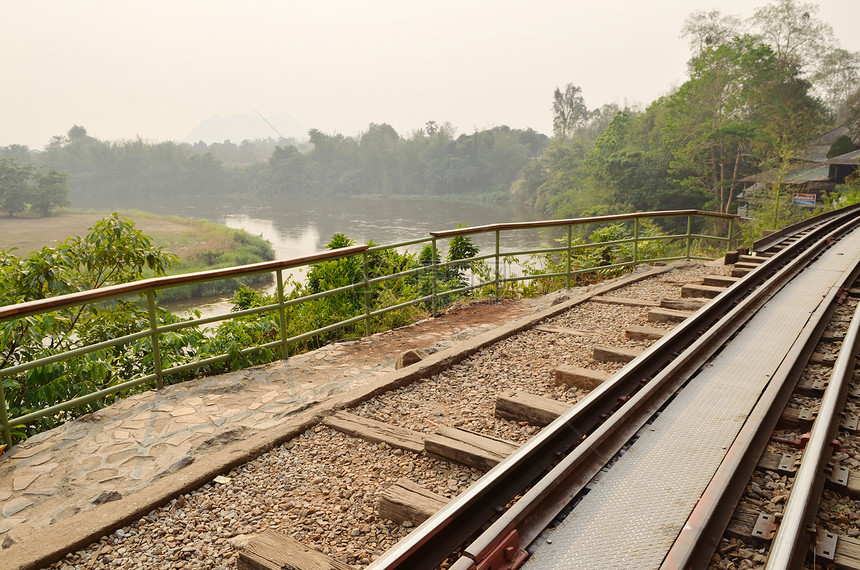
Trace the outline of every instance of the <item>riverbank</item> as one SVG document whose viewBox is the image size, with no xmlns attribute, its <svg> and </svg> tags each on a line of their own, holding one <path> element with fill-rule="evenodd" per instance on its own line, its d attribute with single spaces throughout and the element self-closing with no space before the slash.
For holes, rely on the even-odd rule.
<svg viewBox="0 0 860 570">
<path fill-rule="evenodd" d="M 170 270 L 171 274 L 186 273 L 271 260 L 275 258 L 275 253 L 269 241 L 246 231 L 229 227 L 201 218 L 184 218 L 177 216 L 161 215 L 135 210 L 118 210 L 120 215 L 133 221 L 136 228 L 152 238 L 155 244 L 178 256 L 180 265 Z M 16 249 L 15 254 L 21 257 L 45 247 L 52 247 L 74 235 L 84 236 L 95 223 L 111 214 L 109 210 L 65 210 L 55 215 L 43 218 L 9 217 L 0 218 L 0 249 Z M 234 283 L 219 282 L 222 286 L 213 288 L 211 284 L 203 291 L 181 288 L 169 291 L 172 300 L 227 293 L 239 287 Z"/>
</svg>

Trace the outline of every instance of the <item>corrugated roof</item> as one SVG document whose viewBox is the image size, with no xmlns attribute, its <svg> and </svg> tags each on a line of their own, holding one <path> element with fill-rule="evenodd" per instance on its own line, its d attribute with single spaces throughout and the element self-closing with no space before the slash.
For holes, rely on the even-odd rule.
<svg viewBox="0 0 860 570">
<path fill-rule="evenodd" d="M 819 163 L 828 161 L 827 154 L 833 144 L 839 137 L 850 134 L 848 126 L 842 125 L 818 137 L 812 141 L 807 149 L 797 155 L 798 159 L 810 162 L 815 162 Z M 855 138 L 854 141 L 855 146 L 860 146 L 860 140 Z"/>
<path fill-rule="evenodd" d="M 860 150 L 857 150 L 841 155 L 834 157 L 826 162 L 828 164 L 849 165 L 853 165 L 857 166 L 860 162 Z"/>
<path fill-rule="evenodd" d="M 781 180 L 785 184 L 804 184 L 809 182 L 826 181 L 830 179 L 830 168 L 829 164 L 808 164 L 804 165 L 794 165 L 788 168 L 784 173 Z M 779 169 L 772 169 L 746 177 L 739 181 L 743 182 L 770 183 L 776 183 L 779 179 Z"/>
</svg>

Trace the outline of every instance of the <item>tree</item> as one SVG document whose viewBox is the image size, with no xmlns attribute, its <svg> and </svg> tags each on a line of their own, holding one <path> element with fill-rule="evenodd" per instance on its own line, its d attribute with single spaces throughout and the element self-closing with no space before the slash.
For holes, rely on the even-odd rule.
<svg viewBox="0 0 860 570">
<path fill-rule="evenodd" d="M 717 9 L 710 11 L 697 11 L 690 14 L 685 20 L 681 33 L 682 37 L 687 39 L 694 57 L 699 55 L 706 50 L 729 41 L 736 35 L 740 35 L 742 27 L 741 20 L 735 16 L 721 14 Z"/>
<path fill-rule="evenodd" d="M 812 82 L 814 91 L 826 102 L 831 112 L 835 114 L 840 105 L 857 85 L 860 78 L 860 54 L 840 49 L 831 25 L 816 18 L 819 7 L 812 3 L 800 3 L 795 0 L 775 0 L 773 4 L 756 9 L 751 21 L 765 42 L 772 47 L 780 63 L 797 69 L 801 77 Z"/>
<path fill-rule="evenodd" d="M 11 216 L 19 212 L 23 212 L 29 199 L 30 191 L 29 181 L 32 171 L 32 167 L 28 165 L 20 165 L 10 158 L 1 158 L 0 163 L 0 208 Z"/>
<path fill-rule="evenodd" d="M 69 189 L 68 185 L 69 175 L 58 171 L 51 167 L 43 167 L 33 174 L 35 183 L 29 201 L 31 211 L 37 212 L 42 216 L 49 216 L 54 208 L 61 207 L 69 205 Z"/>
<path fill-rule="evenodd" d="M 578 129 L 585 125 L 588 118 L 588 111 L 581 93 L 581 89 L 573 84 L 567 84 L 563 93 L 559 87 L 554 90 L 552 107 L 553 119 L 553 133 L 556 138 L 566 139 L 573 135 Z"/>
<path fill-rule="evenodd" d="M 668 99 L 666 119 L 662 132 L 672 157 L 670 175 L 686 188 L 704 190 L 711 194 L 714 208 L 721 212 L 730 212 L 738 179 L 750 169 L 762 163 L 773 166 L 789 159 L 797 149 L 808 141 L 812 132 L 824 122 L 820 106 L 809 93 L 809 84 L 798 77 L 798 68 L 787 61 L 780 61 L 772 49 L 752 36 L 745 36 L 704 51 L 690 62 L 691 78 Z"/>
</svg>

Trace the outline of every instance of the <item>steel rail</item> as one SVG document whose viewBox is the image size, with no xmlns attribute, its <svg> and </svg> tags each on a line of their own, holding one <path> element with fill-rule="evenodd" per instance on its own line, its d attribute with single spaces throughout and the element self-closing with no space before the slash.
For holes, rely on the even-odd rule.
<svg viewBox="0 0 860 570">
<path fill-rule="evenodd" d="M 836 307 L 835 301 L 840 293 L 840 287 L 833 287 L 810 317 L 808 325 L 799 333 L 798 340 L 771 378 L 770 382 L 727 452 L 722 462 L 689 517 L 663 562 L 662 569 L 706 566 L 721 538 L 766 445 L 819 338 Z M 848 221 L 844 227 L 836 230 L 823 240 L 822 244 L 834 240 L 850 226 L 856 226 L 860 221 Z M 860 270 L 860 266 L 845 274 L 842 285 L 853 282 Z"/>
<path fill-rule="evenodd" d="M 808 258 L 798 252 L 812 247 L 836 222 L 831 221 L 797 242 L 794 246 L 775 255 L 674 329 L 641 355 L 487 473 L 483 477 L 382 556 L 369 568 L 431 568 L 436 566 L 497 513 L 517 493 L 532 483 L 554 463 L 602 423 L 602 418 L 614 412 L 620 402 L 628 401 L 622 408 L 628 413 L 644 410 L 642 398 L 630 397 L 644 382 L 653 377 L 666 377 L 665 370 L 681 349 L 690 347 L 709 327 L 722 320 L 738 320 L 737 313 L 731 314 L 736 304 L 747 309 L 755 302 L 745 299 L 754 290 L 776 274 L 788 275 L 779 268 L 786 264 L 796 268 Z M 510 528 L 529 518 L 530 514 L 515 505 L 515 511 L 496 522 L 482 537 L 466 550 L 471 558 L 480 559 L 506 536 L 500 528 Z M 676 367 L 692 367 L 696 358 L 691 354 L 678 360 Z M 611 437 L 603 430 L 598 429 L 592 439 L 605 445 Z M 542 489 L 543 499 L 557 491 L 558 485 L 547 483 Z M 468 568 L 472 561 L 466 557 L 460 567 Z M 516 505 L 526 505 L 524 496 Z M 665 383 L 650 381 L 656 387 Z M 593 453 L 607 453 L 603 448 Z"/>
<path fill-rule="evenodd" d="M 812 218 L 795 223 L 761 238 L 754 242 L 752 250 L 757 252 L 762 251 L 766 251 L 787 237 L 795 235 L 815 225 L 832 217 L 838 216 L 844 213 L 852 213 L 860 211 L 860 203 L 838 210 L 831 211 Z"/>
<path fill-rule="evenodd" d="M 786 255 L 793 257 L 792 261 L 781 269 L 765 284 L 743 299 L 732 311 L 707 331 L 610 418 L 556 466 L 550 473 L 534 486 L 478 539 L 464 550 L 469 559 L 452 566 L 452 570 L 463 570 L 475 567 L 473 562 L 487 559 L 503 539 L 505 547 L 511 547 L 513 540 L 505 540 L 513 531 L 517 532 L 522 557 L 525 557 L 524 547 L 537 537 L 564 506 L 568 504 L 638 430 L 643 427 L 649 418 L 667 402 L 723 345 L 772 295 L 800 271 L 825 248 L 837 232 L 842 233 L 842 228 L 820 238 L 817 243 L 795 257 L 793 249 Z"/>
<path fill-rule="evenodd" d="M 860 306 L 858 306 L 851 321 L 825 391 L 805 449 L 783 512 L 783 516 L 769 552 L 766 568 L 771 570 L 800 568 L 806 556 L 811 538 L 808 528 L 814 522 L 825 481 L 825 469 L 833 454 L 832 442 L 839 430 L 840 418 L 855 368 L 855 359 L 860 349 Z"/>
</svg>

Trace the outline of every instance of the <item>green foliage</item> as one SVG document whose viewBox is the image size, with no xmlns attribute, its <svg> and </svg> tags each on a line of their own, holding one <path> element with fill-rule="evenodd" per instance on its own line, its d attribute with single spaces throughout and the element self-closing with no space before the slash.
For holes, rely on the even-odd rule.
<svg viewBox="0 0 860 570">
<path fill-rule="evenodd" d="M 96 223 L 85 237 L 71 237 L 54 248 L 47 248 L 19 257 L 8 251 L 0 251 L 0 303 L 8 305 L 140 279 L 146 271 L 161 274 L 175 263 L 175 257 L 154 246 L 149 238 L 136 229 L 131 221 L 115 214 Z M 138 305 L 120 300 L 104 304 L 88 304 L 60 311 L 0 323 L 0 369 L 16 365 L 149 328 L 148 313 Z M 143 346 L 136 350 L 127 346 L 117 346 L 3 378 L 7 406 L 12 417 L 105 388 L 138 371 L 140 363 L 130 355 L 148 354 Z M 34 433 L 101 406 L 102 402 L 92 402 L 18 429 L 18 436 Z M 175 321 L 175 316 L 160 311 L 159 320 L 165 323 Z"/>
<path fill-rule="evenodd" d="M 827 153 L 827 158 L 831 158 L 854 151 L 855 149 L 853 138 L 847 135 L 843 135 L 838 137 L 831 146 Z"/>
<path fill-rule="evenodd" d="M 29 209 L 33 213 L 43 216 L 48 216 L 53 209 L 68 205 L 68 175 L 44 166 L 37 170 L 31 164 L 19 164 L 12 158 L 5 157 L 0 159 L 0 210 L 4 210 L 11 216 L 17 213 L 22 213 Z"/>
<path fill-rule="evenodd" d="M 573 276 L 571 284 L 577 286 L 623 275 L 633 268 L 629 265 L 614 267 L 610 266 L 634 262 L 634 244 L 631 240 L 634 236 L 634 228 L 632 224 L 608 224 L 593 230 L 587 237 L 577 237 L 571 240 L 572 253 L 569 258 L 566 251 L 536 254 L 523 264 L 524 275 L 535 276 L 550 273 L 566 273 L 569 265 L 571 272 L 580 272 Z M 647 237 L 658 237 L 668 235 L 650 220 L 640 220 L 638 232 L 639 239 L 636 248 L 636 262 L 645 262 L 654 259 L 661 259 L 678 252 L 671 252 L 665 240 L 648 240 Z M 539 295 L 565 287 L 566 277 L 540 277 L 524 285 L 519 285 L 518 295 Z M 556 240 L 555 247 L 567 247 L 567 239 Z M 590 244 L 595 244 L 590 247 L 582 247 Z"/>
</svg>

